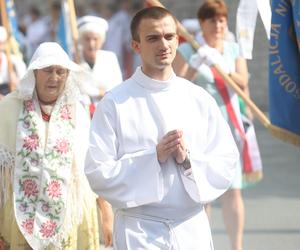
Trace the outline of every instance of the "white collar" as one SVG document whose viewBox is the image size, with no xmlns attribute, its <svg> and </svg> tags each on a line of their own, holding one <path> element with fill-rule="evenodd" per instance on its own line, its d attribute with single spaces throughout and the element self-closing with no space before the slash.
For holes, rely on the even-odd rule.
<svg viewBox="0 0 300 250">
<path fill-rule="evenodd" d="M 148 76 L 143 72 L 141 67 L 139 65 L 136 70 L 132 77 L 132 79 L 136 81 L 140 86 L 149 90 L 159 91 L 163 90 L 167 90 L 171 88 L 170 87 L 174 85 L 174 81 L 176 78 L 176 76 L 174 72 L 173 71 L 169 79 L 165 81 L 161 81 L 159 80 L 153 79 Z"/>
</svg>

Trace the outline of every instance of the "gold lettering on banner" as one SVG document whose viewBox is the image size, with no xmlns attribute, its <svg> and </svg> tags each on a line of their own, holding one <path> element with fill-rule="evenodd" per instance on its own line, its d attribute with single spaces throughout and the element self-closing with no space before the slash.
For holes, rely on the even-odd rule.
<svg viewBox="0 0 300 250">
<path fill-rule="evenodd" d="M 281 24 L 272 24 L 271 27 L 271 35 L 270 33 L 271 38 L 273 38 L 277 40 L 279 39 L 279 35 L 281 27 Z"/>
<path fill-rule="evenodd" d="M 270 47 L 270 49 L 274 50 L 278 49 L 278 41 L 276 40 L 273 40 L 269 42 L 274 42 L 269 44 L 271 45 L 269 45 Z"/>
<path fill-rule="evenodd" d="M 278 54 L 279 53 L 278 48 L 278 41 L 276 40 L 270 40 L 270 46 L 269 44 L 270 53 L 271 55 L 276 54 Z"/>
<path fill-rule="evenodd" d="M 283 74 L 285 72 L 283 68 L 283 66 L 279 58 L 279 65 L 275 68 L 274 72 L 276 75 Z"/>
<path fill-rule="evenodd" d="M 279 77 L 279 83 L 283 86 L 285 86 L 289 81 L 290 83 L 291 79 L 289 75 L 284 71 Z"/>
<path fill-rule="evenodd" d="M 281 26 L 280 24 L 274 24 L 274 22 L 271 26 L 271 36 L 269 49 L 271 57 L 270 62 L 270 66 L 274 67 L 273 72 L 273 74 L 277 76 L 278 78 L 278 82 L 288 94 L 290 94 L 295 98 L 300 100 L 300 87 L 292 80 L 290 76 L 286 71 L 281 59 L 279 52 L 279 37 Z"/>
<path fill-rule="evenodd" d="M 293 81 L 289 81 L 285 86 L 285 90 L 289 93 L 296 93 L 297 87 L 296 83 Z"/>
<path fill-rule="evenodd" d="M 275 54 L 275 56 L 273 56 L 277 58 L 273 58 L 275 59 L 271 62 L 272 67 L 274 65 L 280 64 L 281 62 L 281 60 L 279 54 Z"/>
<path fill-rule="evenodd" d="M 286 15 L 287 11 L 287 9 L 289 5 L 286 1 L 282 0 L 281 0 L 276 9 L 275 8 L 275 12 L 279 15 L 283 17 Z"/>
</svg>

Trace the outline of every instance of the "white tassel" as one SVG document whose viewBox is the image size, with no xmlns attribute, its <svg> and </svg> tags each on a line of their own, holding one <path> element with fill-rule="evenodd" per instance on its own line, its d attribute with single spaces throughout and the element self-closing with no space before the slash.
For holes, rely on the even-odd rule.
<svg viewBox="0 0 300 250">
<path fill-rule="evenodd" d="M 13 153 L 8 148 L 1 144 L 0 145 L 0 208 L 2 208 L 8 200 L 9 199 L 9 195 L 12 194 L 13 173 L 13 171 L 15 163 L 15 157 Z"/>
<path fill-rule="evenodd" d="M 76 163 L 73 161 L 71 173 L 72 177 L 69 184 L 68 199 L 67 197 L 66 208 L 65 221 L 64 221 L 61 232 L 64 234 L 60 236 L 64 239 L 68 239 L 67 238 L 74 228 L 76 228 L 82 223 L 83 217 L 83 207 L 82 185 L 83 184 L 81 181 Z"/>
</svg>

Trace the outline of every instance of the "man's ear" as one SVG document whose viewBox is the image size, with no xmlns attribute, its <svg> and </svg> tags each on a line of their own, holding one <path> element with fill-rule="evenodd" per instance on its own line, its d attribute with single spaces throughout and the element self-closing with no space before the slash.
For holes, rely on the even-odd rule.
<svg viewBox="0 0 300 250">
<path fill-rule="evenodd" d="M 134 40 L 131 41 L 131 46 L 134 51 L 139 54 L 140 52 L 140 43 Z"/>
</svg>

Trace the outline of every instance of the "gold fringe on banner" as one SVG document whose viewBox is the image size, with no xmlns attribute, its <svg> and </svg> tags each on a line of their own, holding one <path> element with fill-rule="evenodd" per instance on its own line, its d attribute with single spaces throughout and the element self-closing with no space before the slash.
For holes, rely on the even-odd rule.
<svg viewBox="0 0 300 250">
<path fill-rule="evenodd" d="M 282 140 L 286 142 L 294 145 L 300 147 L 300 135 L 298 135 L 289 131 L 289 130 L 284 129 L 274 125 L 270 125 L 269 128 L 270 133 L 275 137 Z"/>
</svg>

